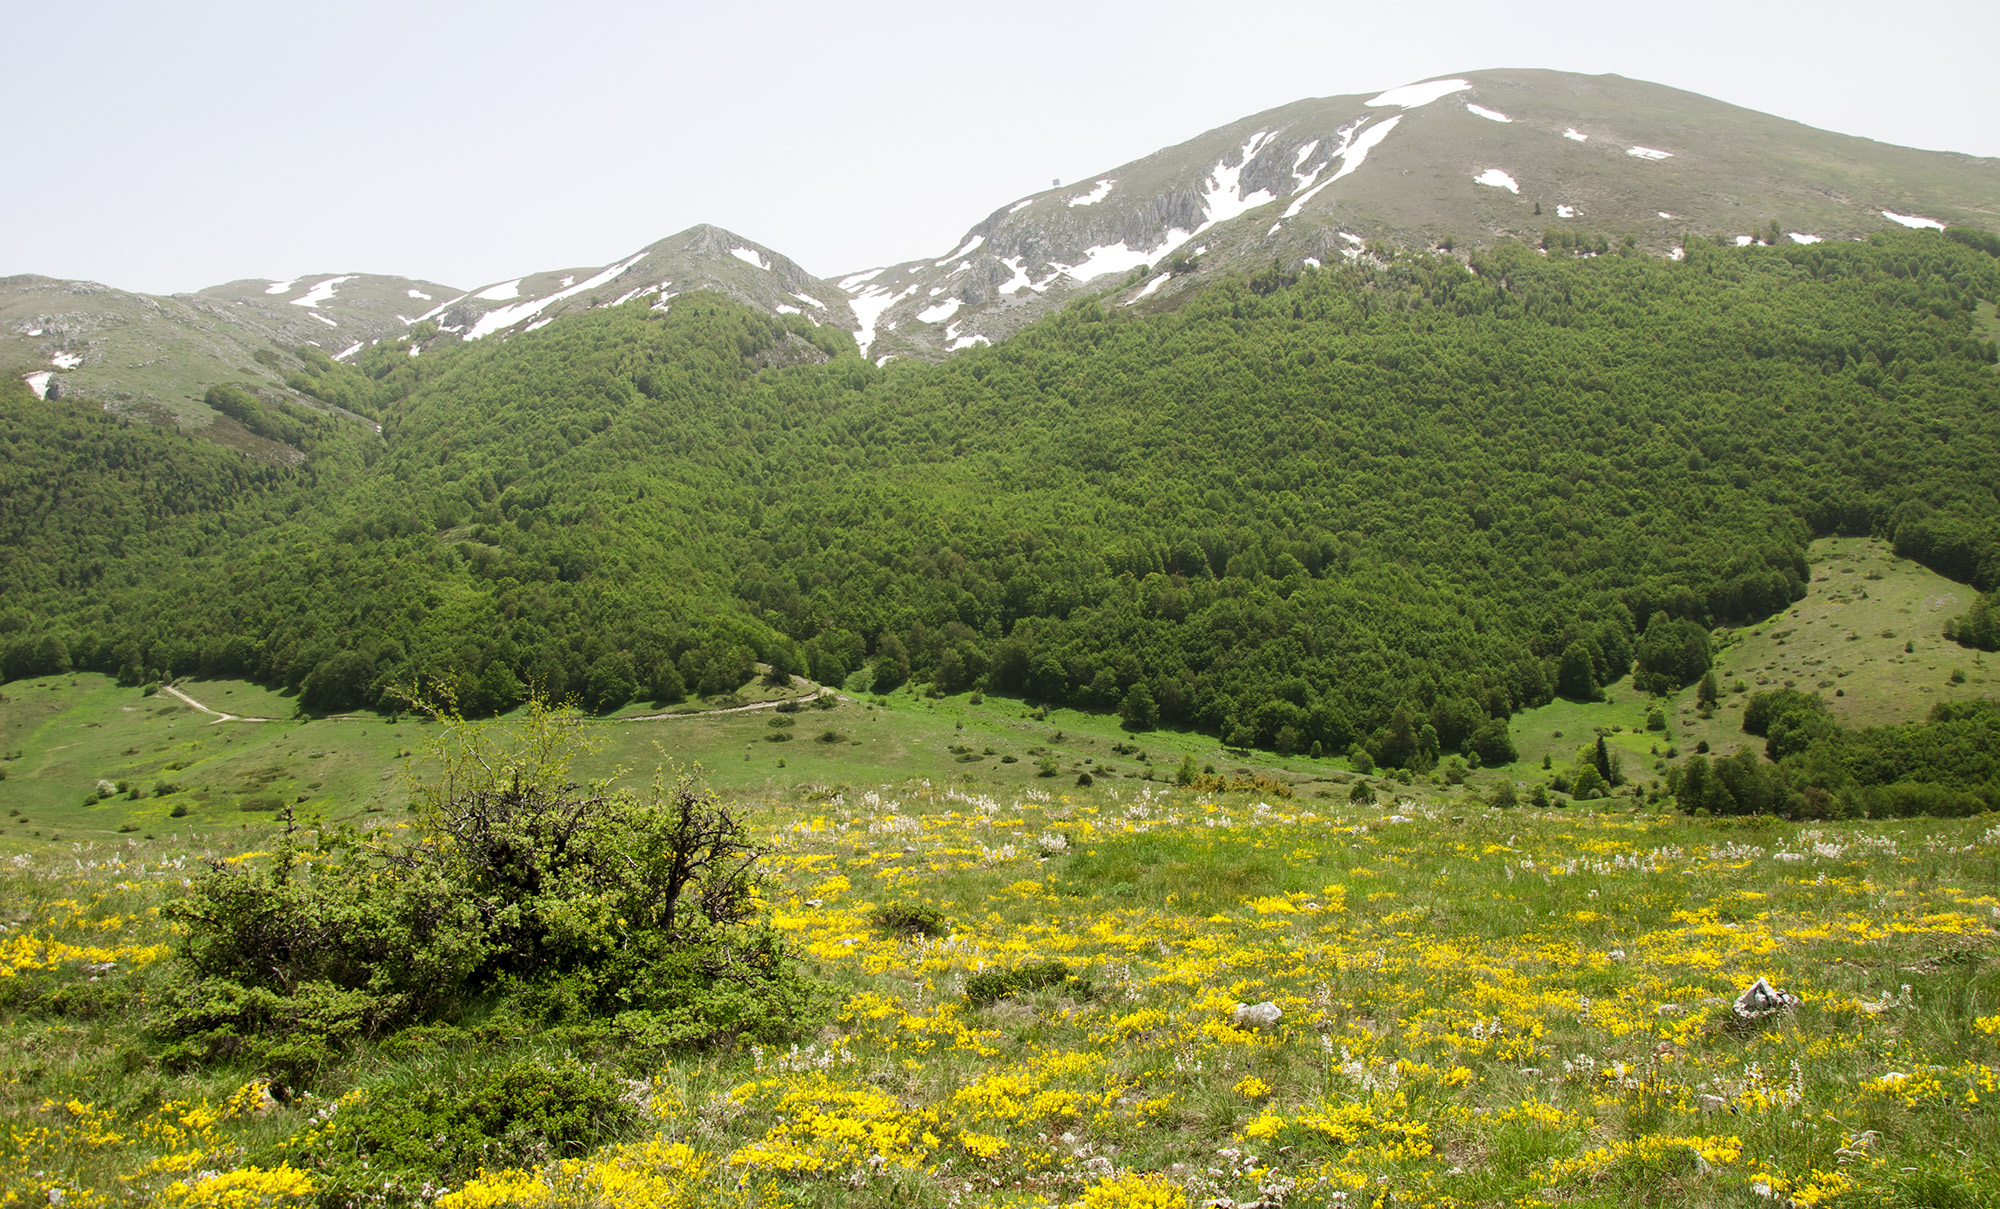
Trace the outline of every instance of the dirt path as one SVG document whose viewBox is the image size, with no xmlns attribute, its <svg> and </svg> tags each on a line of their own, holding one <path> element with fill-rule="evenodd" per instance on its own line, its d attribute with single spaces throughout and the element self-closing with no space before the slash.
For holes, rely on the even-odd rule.
<svg viewBox="0 0 2000 1209">
<path fill-rule="evenodd" d="M 230 714 L 213 709 L 189 696 L 170 684 L 162 684 L 161 690 L 197 710 L 215 717 L 211 725 L 233 721 L 262 723 L 282 721 L 274 718 L 241 716 Z"/>
<path fill-rule="evenodd" d="M 782 701 L 757 702 L 740 706 L 680 713 L 668 712 L 629 716 L 609 720 L 622 723 L 661 721 L 776 709 L 787 701 L 803 704 L 826 696 L 839 696 L 832 688 L 821 687 L 814 692 Z M 214 709 L 193 698 L 171 684 L 162 684 L 161 690 L 196 710 L 214 716 L 212 725 L 228 722 L 266 723 L 284 721 L 284 719 L 235 715 Z M 355 719 L 359 715 L 332 715 L 323 720 Z"/>
<path fill-rule="evenodd" d="M 781 701 L 758 702 L 739 706 L 679 713 L 669 712 L 629 716 L 612 720 L 619 722 L 644 722 L 703 717 L 774 709 L 788 701 L 802 704 L 822 697 L 839 695 L 833 689 L 822 687 L 815 692 Z"/>
</svg>

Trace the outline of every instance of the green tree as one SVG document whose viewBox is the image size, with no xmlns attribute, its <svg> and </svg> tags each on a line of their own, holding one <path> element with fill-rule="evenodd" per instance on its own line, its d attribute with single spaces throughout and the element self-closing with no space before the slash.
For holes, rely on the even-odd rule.
<svg viewBox="0 0 2000 1209">
<path fill-rule="evenodd" d="M 1575 701 L 1589 701 L 1599 699 L 1600 693 L 1592 652 L 1588 645 L 1579 640 L 1569 644 L 1562 653 L 1557 678 L 1557 690 L 1560 695 Z"/>
<path fill-rule="evenodd" d="M 1119 711 L 1122 723 L 1126 729 L 1134 731 L 1145 731 L 1153 729 L 1157 725 L 1158 713 L 1154 698 L 1145 683 L 1141 681 L 1134 684 L 1121 703 Z"/>
</svg>

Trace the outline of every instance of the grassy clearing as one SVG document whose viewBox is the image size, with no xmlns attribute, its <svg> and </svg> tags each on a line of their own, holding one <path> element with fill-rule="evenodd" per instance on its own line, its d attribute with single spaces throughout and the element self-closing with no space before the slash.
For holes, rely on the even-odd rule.
<svg viewBox="0 0 2000 1209">
<path fill-rule="evenodd" d="M 1757 1186 L 1800 1204 L 1982 1204 L 2000 1177 L 1999 827 L 1990 819 L 1805 828 L 1568 811 L 1450 814 L 1412 799 L 1374 810 L 1300 807 L 1123 784 L 1037 797 L 997 797 L 915 780 L 763 811 L 776 920 L 838 989 L 839 1008 L 785 1051 L 727 1048 L 627 1070 L 644 1120 L 597 1155 L 464 1179 L 442 1205 L 1185 1205 L 1282 1197 L 1286 1205 L 1766 1204 Z M 6 965 L 0 988 L 0 1112 L 16 1140 L 0 1179 L 23 1205 L 59 1186 L 70 1204 L 141 1204 L 183 1180 L 186 1204 L 222 1203 L 223 1185 L 194 1174 L 252 1167 L 279 1140 L 306 1136 L 338 1094 L 466 1079 L 535 1052 L 533 1039 L 487 1035 L 477 1020 L 365 1049 L 319 1101 L 264 1105 L 252 1070 L 163 1071 L 121 1009 L 157 970 L 165 935 L 153 911 L 177 891 L 189 854 L 130 839 L 5 867 Z M 1738 1021 L 1728 1003 L 1758 976 L 1802 998 L 1802 1006 L 1759 1021 Z M 879 907 L 929 903 L 947 920 L 939 936 L 876 926 Z M 1269 1030 L 1232 1026 L 1234 1005 L 1269 1001 L 1283 1013 Z M 170 1138 L 162 1121 L 198 1120 Z"/>
</svg>

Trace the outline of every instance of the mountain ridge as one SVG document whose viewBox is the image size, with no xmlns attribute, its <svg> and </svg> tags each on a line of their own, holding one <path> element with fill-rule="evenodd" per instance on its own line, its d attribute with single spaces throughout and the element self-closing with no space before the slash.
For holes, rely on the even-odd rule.
<svg viewBox="0 0 2000 1209">
<path fill-rule="evenodd" d="M 1529 69 L 1496 69 L 1435 78 L 1376 93 L 1302 99 L 1233 121 L 1119 166 L 1000 205 L 969 227 L 950 251 L 818 278 L 776 249 L 716 225 L 700 223 L 603 265 L 540 270 L 466 289 L 386 274 L 328 273 L 277 281 L 245 279 L 165 297 L 30 275 L 0 279 L 0 364 L 42 391 L 93 399 L 118 412 L 200 431 L 216 417 L 201 400 L 208 385 L 233 379 L 274 399 L 304 403 L 285 383 L 307 345 L 342 360 L 377 342 L 410 337 L 412 357 L 435 339 L 473 340 L 533 330 L 568 312 L 649 297 L 655 307 L 702 288 L 765 311 L 844 329 L 878 365 L 896 356 L 932 360 L 1001 339 L 1084 293 L 1146 310 L 1217 276 L 1300 269 L 1391 247 L 1471 249 L 1514 238 L 1587 253 L 1629 241 L 1632 253 L 1677 257 L 1686 238 L 1715 236 L 1740 243 L 1862 238 L 1876 229 L 1962 224 L 2000 230 L 2000 160 L 1905 148 L 1825 131 L 1647 81 Z"/>
</svg>

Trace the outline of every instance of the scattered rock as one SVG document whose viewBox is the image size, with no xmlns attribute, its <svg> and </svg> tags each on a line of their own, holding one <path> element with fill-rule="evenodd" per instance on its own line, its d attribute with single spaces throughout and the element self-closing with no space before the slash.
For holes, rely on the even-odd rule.
<svg viewBox="0 0 2000 1209">
<path fill-rule="evenodd" d="M 1732 1009 L 1738 1018 L 1745 1020 L 1759 1020 L 1796 1007 L 1803 1003 L 1800 998 L 1770 985 L 1766 979 L 1759 977 L 1735 1002 Z"/>
<path fill-rule="evenodd" d="M 1232 1011 L 1230 1019 L 1232 1026 L 1241 1029 L 1271 1030 L 1275 1028 L 1282 1017 L 1282 1011 L 1275 1003 L 1267 1001 L 1253 1005 L 1237 1004 Z"/>
</svg>

